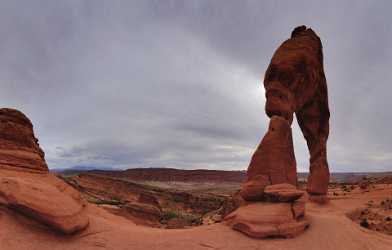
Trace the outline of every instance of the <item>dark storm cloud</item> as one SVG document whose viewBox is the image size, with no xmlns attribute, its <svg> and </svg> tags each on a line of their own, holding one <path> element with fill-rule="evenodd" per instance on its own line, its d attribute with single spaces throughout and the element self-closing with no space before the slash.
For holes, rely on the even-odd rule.
<svg viewBox="0 0 392 250">
<path fill-rule="evenodd" d="M 252 153 L 265 132 L 268 121 L 264 113 L 264 92 L 261 84 L 264 72 L 274 51 L 281 42 L 287 38 L 294 27 L 301 24 L 309 25 L 319 34 L 323 42 L 331 112 L 331 130 L 329 144 L 329 161 L 333 171 L 390 170 L 392 161 L 391 98 L 392 32 L 389 23 L 390 3 L 384 2 L 357 1 L 355 5 L 350 1 L 103 1 L 11 1 L 0 3 L 0 105 L 21 109 L 31 118 L 51 168 L 79 165 L 111 166 L 121 168 L 132 167 L 167 166 L 185 168 L 245 169 Z M 307 148 L 298 127 L 294 124 L 294 141 L 299 170 L 307 170 Z"/>
</svg>

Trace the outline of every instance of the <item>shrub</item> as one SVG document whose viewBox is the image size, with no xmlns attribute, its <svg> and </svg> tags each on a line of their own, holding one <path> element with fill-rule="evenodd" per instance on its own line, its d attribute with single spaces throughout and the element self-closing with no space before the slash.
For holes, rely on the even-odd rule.
<svg viewBox="0 0 392 250">
<path fill-rule="evenodd" d="M 169 211 L 165 211 L 163 215 L 163 218 L 161 219 L 168 220 L 175 218 L 178 218 L 179 216 L 179 215 L 176 211 L 170 210 Z"/>
</svg>

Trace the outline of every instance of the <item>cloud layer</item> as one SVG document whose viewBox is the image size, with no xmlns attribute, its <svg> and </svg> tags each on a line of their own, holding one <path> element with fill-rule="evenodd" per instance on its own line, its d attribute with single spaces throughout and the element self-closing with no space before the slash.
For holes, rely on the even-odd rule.
<svg viewBox="0 0 392 250">
<path fill-rule="evenodd" d="M 0 106 L 19 108 L 32 119 L 50 168 L 68 167 L 76 165 L 111 166 L 118 168 L 139 167 L 162 167 L 230 169 L 245 169 L 254 150 L 265 132 L 268 120 L 264 113 L 264 91 L 262 86 L 263 74 L 275 49 L 287 38 L 294 27 L 301 24 L 311 26 L 321 37 L 324 47 L 325 69 L 328 83 L 331 114 L 331 130 L 328 144 L 330 168 L 334 171 L 371 171 L 392 170 L 392 112 L 388 109 L 392 104 L 390 96 L 392 89 L 392 32 L 389 20 L 390 2 L 346 1 L 163 1 L 66 1 L 61 3 L 50 1 L 10 1 L 0 3 Z M 308 155 L 306 145 L 297 125 L 294 125 L 294 137 L 298 169 L 303 171 L 308 169 Z"/>
</svg>

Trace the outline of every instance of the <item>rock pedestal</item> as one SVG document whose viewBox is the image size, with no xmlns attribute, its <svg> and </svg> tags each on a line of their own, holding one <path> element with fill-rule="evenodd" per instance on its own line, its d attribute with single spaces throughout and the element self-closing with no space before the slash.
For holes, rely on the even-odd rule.
<svg viewBox="0 0 392 250">
<path fill-rule="evenodd" d="M 304 231 L 309 226 L 309 222 L 303 218 L 304 216 L 304 201 L 297 201 L 295 202 L 281 202 L 277 203 L 265 202 L 258 202 L 250 203 L 241 207 L 232 213 L 225 217 L 225 222 L 234 229 L 254 238 L 263 238 L 276 237 L 291 238 L 296 236 Z"/>
<path fill-rule="evenodd" d="M 291 127 L 288 121 L 281 117 L 273 116 L 270 121 L 269 129 L 253 156 L 247 171 L 248 179 L 243 185 L 240 194 L 247 203 L 232 213 L 225 217 L 225 222 L 235 230 L 239 231 L 251 237 L 259 238 L 276 237 L 283 237 L 285 238 L 294 237 L 302 232 L 309 226 L 309 222 L 304 218 L 305 214 L 305 201 L 303 197 L 304 192 L 296 188 L 297 180 L 296 164 L 293 147 Z"/>
<path fill-rule="evenodd" d="M 225 222 L 235 230 L 239 231 L 251 237 L 258 238 L 280 237 L 287 238 L 295 237 L 302 232 L 309 226 L 309 222 L 305 218 L 305 199 L 303 196 L 304 192 L 299 190 L 291 184 L 284 183 L 282 184 L 278 184 L 266 186 L 264 189 L 264 194 L 262 200 L 256 201 L 248 202 L 227 216 L 225 218 Z"/>
<path fill-rule="evenodd" d="M 60 232 L 67 234 L 72 234 L 85 228 L 89 225 L 89 220 L 85 212 L 86 208 L 86 204 L 80 195 L 80 193 L 58 178 L 48 172 L 48 168 L 44 158 L 44 153 L 39 146 L 38 141 L 34 136 L 32 123 L 24 114 L 19 111 L 12 109 L 0 109 L 0 204 L 31 218 Z"/>
</svg>

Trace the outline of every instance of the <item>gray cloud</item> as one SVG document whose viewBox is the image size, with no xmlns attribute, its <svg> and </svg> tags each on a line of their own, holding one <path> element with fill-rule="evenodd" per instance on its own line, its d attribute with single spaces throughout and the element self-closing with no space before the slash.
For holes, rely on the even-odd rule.
<svg viewBox="0 0 392 250">
<path fill-rule="evenodd" d="M 198 1 L 109 1 L 68 1 L 60 3 L 51 1 L 11 1 L 0 3 L 0 106 L 19 108 L 31 118 L 51 168 L 79 165 L 112 166 L 117 168 L 160 166 L 190 168 L 245 169 L 254 150 L 266 130 L 268 120 L 264 113 L 264 91 L 261 84 L 264 72 L 274 51 L 283 40 L 287 39 L 294 26 L 302 24 L 309 25 L 319 33 L 323 42 L 331 112 L 331 131 L 328 145 L 331 170 L 339 171 L 391 170 L 392 156 L 391 112 L 387 109 L 392 105 L 391 97 L 392 31 L 389 24 L 390 2 L 346 1 Z M 296 123 L 293 128 L 297 161 L 300 170 L 306 170 L 308 159 L 306 144 Z"/>
</svg>

